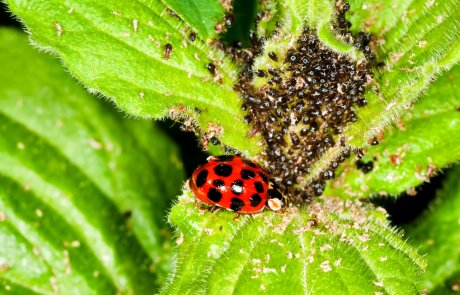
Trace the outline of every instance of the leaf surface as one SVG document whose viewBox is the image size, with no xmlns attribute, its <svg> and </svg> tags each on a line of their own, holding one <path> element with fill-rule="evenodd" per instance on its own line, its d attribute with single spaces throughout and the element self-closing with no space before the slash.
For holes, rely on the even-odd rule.
<svg viewBox="0 0 460 295">
<path fill-rule="evenodd" d="M 0 270 L 0 279 L 5 288 L 40 293 L 52 293 L 59 289 L 62 293 L 88 294 L 104 292 L 151 292 L 165 274 L 167 267 L 161 269 L 160 262 L 170 258 L 162 236 L 166 229 L 162 217 L 171 197 L 175 195 L 184 175 L 177 149 L 170 140 L 150 123 L 123 118 L 107 104 L 89 94 L 62 70 L 58 62 L 30 47 L 24 35 L 11 29 L 0 29 L 0 62 L 3 67 L 0 73 L 0 159 Z"/>
<path fill-rule="evenodd" d="M 213 38 L 217 37 L 217 33 L 215 29 L 215 24 L 224 20 L 225 7 L 222 5 L 223 1 L 213 0 L 164 0 L 162 2 L 175 12 L 182 19 L 191 26 L 197 34 L 202 36 L 201 39 L 205 40 L 209 38 Z"/>
<path fill-rule="evenodd" d="M 385 63 L 384 67 L 374 72 L 376 82 L 367 93 L 368 106 L 358 112 L 359 121 L 353 125 L 344 133 L 353 147 L 367 146 L 370 139 L 379 134 L 384 127 L 392 123 L 399 115 L 404 113 L 442 72 L 448 70 L 460 60 L 460 12 L 457 1 L 453 0 L 441 1 L 424 1 L 420 0 L 400 1 L 388 1 L 384 4 L 379 1 L 367 1 L 358 0 L 350 2 L 352 16 L 349 20 L 355 25 L 355 31 L 362 30 L 370 31 L 375 34 L 375 45 L 377 52 L 377 61 Z"/>
<path fill-rule="evenodd" d="M 460 68 L 458 65 L 446 73 L 433 84 L 426 94 L 422 96 L 412 110 L 407 113 L 396 123 L 396 128 L 386 128 L 384 141 L 380 145 L 370 147 L 366 155 L 361 161 L 361 165 L 372 163 L 372 171 L 366 173 L 361 169 L 357 169 L 358 162 L 354 158 L 347 162 L 340 177 L 329 184 L 326 194 L 333 195 L 341 195 L 345 193 L 360 198 L 373 194 L 386 194 L 397 195 L 426 181 L 435 174 L 438 170 L 458 161 L 460 157 L 460 137 L 455 135 L 460 134 L 460 97 L 459 92 Z"/>
<path fill-rule="evenodd" d="M 420 244 L 420 253 L 425 254 L 428 264 L 427 269 L 418 285 L 422 288 L 426 288 L 430 294 L 451 294 L 455 293 L 459 286 L 460 264 L 460 250 L 458 246 L 460 243 L 460 231 L 458 230 L 460 217 L 460 168 L 457 166 L 450 170 L 442 191 L 437 194 L 437 198 L 426 213 L 416 222 L 407 229 L 408 233 L 414 244 Z"/>
<path fill-rule="evenodd" d="M 178 252 L 175 272 L 170 279 L 170 283 L 163 289 L 162 294 L 254 294 L 260 292 L 272 294 L 371 294 L 378 292 L 389 294 L 417 294 L 416 282 L 424 266 L 424 261 L 414 250 L 401 239 L 401 235 L 388 225 L 383 212 L 372 210 L 369 206 L 356 202 L 327 198 L 300 209 L 290 209 L 282 213 L 265 212 L 257 215 L 244 215 L 235 220 L 235 214 L 227 211 L 212 212 L 199 210 L 189 192 L 184 192 L 172 210 L 169 217 L 171 223 L 177 227 L 177 238 Z"/>
<path fill-rule="evenodd" d="M 245 136 L 250 128 L 243 122 L 243 114 L 238 93 L 232 89 L 238 69 L 223 52 L 210 45 L 206 36 L 209 32 L 209 24 L 220 9 L 215 1 L 200 1 L 188 6 L 189 1 L 147 1 L 68 1 L 64 4 L 60 1 L 32 1 L 14 0 L 7 3 L 12 12 L 20 17 L 27 27 L 34 43 L 40 48 L 57 54 L 71 73 L 85 85 L 89 90 L 106 96 L 130 115 L 158 119 L 166 116 L 186 120 L 186 126 L 191 127 L 195 125 L 202 131 L 207 132 L 207 140 L 217 135 L 221 142 L 238 148 L 248 154 L 253 154 L 260 149 L 255 138 L 249 139 Z M 166 10 L 169 4 L 177 13 L 190 23 L 186 24 Z M 192 31 L 198 33 L 195 41 L 189 40 L 189 35 Z M 213 64 L 216 68 L 215 76 L 208 70 L 209 64 Z M 170 44 L 171 48 L 170 54 L 165 51 Z"/>
</svg>

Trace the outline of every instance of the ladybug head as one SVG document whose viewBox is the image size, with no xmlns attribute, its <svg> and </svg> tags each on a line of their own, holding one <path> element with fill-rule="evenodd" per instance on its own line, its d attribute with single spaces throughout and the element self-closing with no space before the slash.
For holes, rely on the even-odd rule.
<svg viewBox="0 0 460 295">
<path fill-rule="evenodd" d="M 284 207 L 286 203 L 285 198 L 282 193 L 281 193 L 279 188 L 274 181 L 270 181 L 269 185 L 268 194 L 268 198 L 266 202 L 267 207 L 276 212 L 280 210 Z"/>
</svg>

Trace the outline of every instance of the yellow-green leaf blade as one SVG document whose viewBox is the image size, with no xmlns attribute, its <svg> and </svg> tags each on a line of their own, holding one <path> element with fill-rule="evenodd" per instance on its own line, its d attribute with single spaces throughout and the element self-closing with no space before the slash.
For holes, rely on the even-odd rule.
<svg viewBox="0 0 460 295">
<path fill-rule="evenodd" d="M 414 294 L 418 291 L 414 284 L 417 280 L 424 266 L 423 259 L 388 226 L 384 214 L 372 211 L 370 206 L 366 206 L 357 202 L 343 202 L 337 199 L 327 198 L 300 209 L 291 209 L 281 213 L 266 212 L 255 215 L 244 215 L 235 221 L 235 214 L 227 211 L 209 212 L 199 210 L 189 192 L 184 192 L 170 214 L 169 219 L 177 228 L 177 238 L 178 252 L 176 268 L 162 294 L 206 293 L 211 294 L 252 294 L 258 292 L 300 294 L 367 294 L 377 292 L 392 294 Z"/>
<path fill-rule="evenodd" d="M 413 242 L 420 244 L 420 253 L 425 254 L 428 264 L 427 270 L 418 285 L 422 288 L 426 288 L 430 294 L 452 294 L 456 292 L 460 271 L 460 251 L 458 245 L 460 242 L 460 233 L 458 229 L 460 214 L 460 168 L 457 166 L 450 170 L 442 191 L 438 193 L 437 197 L 428 211 L 419 220 L 408 227 L 408 233 Z"/>
<path fill-rule="evenodd" d="M 8 1 L 7 3 L 12 12 L 20 17 L 27 27 L 35 44 L 41 48 L 57 54 L 75 77 L 79 79 L 90 91 L 100 93 L 112 100 L 122 109 L 131 115 L 157 119 L 167 116 L 185 120 L 189 118 L 195 122 L 202 131 L 218 134 L 221 142 L 238 148 L 246 153 L 252 154 L 259 149 L 255 138 L 249 139 L 245 136 L 249 129 L 244 123 L 239 96 L 232 88 L 234 82 L 237 77 L 237 68 L 230 59 L 217 49 L 209 45 L 204 37 L 198 34 L 196 41 L 189 41 L 189 35 L 192 29 L 178 18 L 168 13 L 166 4 L 159 0 L 149 2 L 137 1 L 120 2 L 94 1 L 53 2 L 47 1 Z M 218 73 L 215 77 L 206 67 L 211 63 L 216 66 Z M 172 49 L 169 54 L 165 52 L 169 43 Z M 185 9 L 184 13 L 194 13 Z"/>
<path fill-rule="evenodd" d="M 164 261 L 170 253 L 164 249 L 164 222 L 160 212 L 164 212 L 171 197 L 175 195 L 183 177 L 183 172 L 177 149 L 166 136 L 148 122 L 123 119 L 120 114 L 100 100 L 90 95 L 65 73 L 58 62 L 30 47 L 25 36 L 14 30 L 0 29 L 0 62 L 4 68 L 0 74 L 0 127 L 2 134 L 0 138 L 0 210 L 1 244 L 5 246 L 7 240 L 14 244 L 2 248 L 1 259 L 5 269 L 0 275 L 4 280 L 34 291 L 33 285 L 48 294 L 56 287 L 64 292 L 97 293 L 103 290 L 143 292 L 157 288 L 156 279 L 162 279 L 168 266 Z M 21 267 L 22 258 L 34 261 L 37 267 Z M 36 276 L 41 284 L 27 278 Z M 10 237 L 15 234 L 19 237 L 15 241 Z M 27 249 L 15 254 L 15 249 Z"/>
<path fill-rule="evenodd" d="M 460 113 L 458 109 L 460 102 L 458 83 L 460 79 L 460 66 L 455 66 L 436 81 L 426 94 L 422 96 L 412 110 L 403 115 L 394 128 L 387 128 L 383 142 L 376 146 L 371 146 L 368 150 L 366 156 L 362 159 L 362 163 L 373 163 L 372 171 L 365 173 L 357 168 L 357 163 L 355 159 L 348 161 L 343 170 L 341 177 L 329 184 L 325 194 L 334 195 L 340 195 L 344 193 L 360 198 L 375 194 L 386 194 L 397 195 L 426 181 L 433 176 L 436 171 L 456 162 L 460 157 L 460 138 L 455 135 L 460 133 Z"/>
</svg>

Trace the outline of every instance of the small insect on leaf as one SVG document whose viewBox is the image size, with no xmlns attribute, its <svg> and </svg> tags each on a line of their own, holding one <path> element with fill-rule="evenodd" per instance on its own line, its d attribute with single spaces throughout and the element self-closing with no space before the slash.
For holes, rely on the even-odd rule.
<svg viewBox="0 0 460 295">
<path fill-rule="evenodd" d="M 241 157 L 233 155 L 224 155 L 216 157 L 210 157 L 204 165 L 198 167 L 193 173 L 189 183 L 190 187 L 197 199 L 209 205 L 213 206 L 222 207 L 237 213 L 255 214 L 261 211 L 266 207 L 274 211 L 278 211 L 284 206 L 284 198 L 273 183 L 268 179 L 266 171 L 257 164 Z"/>
<path fill-rule="evenodd" d="M 173 49 L 171 44 L 169 43 L 167 43 L 164 47 L 164 52 L 163 56 L 165 60 L 168 60 L 170 57 L 172 50 Z"/>
</svg>

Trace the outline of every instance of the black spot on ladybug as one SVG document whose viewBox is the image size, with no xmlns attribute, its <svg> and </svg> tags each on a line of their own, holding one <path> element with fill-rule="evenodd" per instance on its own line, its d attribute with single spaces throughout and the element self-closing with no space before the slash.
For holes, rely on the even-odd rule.
<svg viewBox="0 0 460 295">
<path fill-rule="evenodd" d="M 234 211 L 240 211 L 241 209 L 244 205 L 244 201 L 238 198 L 232 198 L 231 201 L 230 209 Z"/>
<path fill-rule="evenodd" d="M 208 174 L 208 170 L 204 169 L 197 175 L 195 183 L 197 187 L 202 187 L 206 182 Z"/>
<path fill-rule="evenodd" d="M 221 192 L 214 188 L 210 188 L 207 195 L 210 200 L 217 203 L 218 202 L 221 200 L 222 196 Z"/>
<path fill-rule="evenodd" d="M 216 187 L 220 187 L 224 186 L 224 181 L 223 181 L 219 179 L 213 181 L 213 185 Z"/>
<path fill-rule="evenodd" d="M 251 170 L 246 169 L 242 169 L 241 173 L 241 177 L 246 180 L 251 179 L 255 177 L 255 173 Z"/>
<path fill-rule="evenodd" d="M 264 188 L 262 183 L 258 181 L 254 183 L 254 186 L 256 190 L 258 193 L 262 193 L 264 192 Z"/>
<path fill-rule="evenodd" d="M 227 177 L 231 175 L 233 170 L 232 167 L 232 166 L 225 164 L 220 164 L 214 168 L 214 171 L 218 176 Z"/>
<path fill-rule="evenodd" d="M 215 161 L 221 162 L 226 161 L 230 161 L 234 159 L 234 156 L 232 155 L 223 155 L 215 157 Z"/>
<path fill-rule="evenodd" d="M 169 43 L 167 43 L 164 47 L 164 51 L 163 56 L 165 60 L 168 60 L 172 51 L 172 45 Z"/>
<path fill-rule="evenodd" d="M 258 194 L 253 194 L 250 198 L 250 203 L 252 207 L 256 207 L 261 203 L 262 199 Z"/>
<path fill-rule="evenodd" d="M 234 194 L 239 195 L 243 192 L 243 181 L 241 180 L 235 180 L 231 185 L 231 189 Z"/>
<path fill-rule="evenodd" d="M 256 168 L 257 168 L 257 165 L 254 163 L 248 160 L 244 159 L 243 158 L 243 162 L 251 167 Z"/>
<path fill-rule="evenodd" d="M 268 183 L 269 180 L 266 174 L 263 173 L 259 173 L 259 174 L 265 183 Z"/>
</svg>

